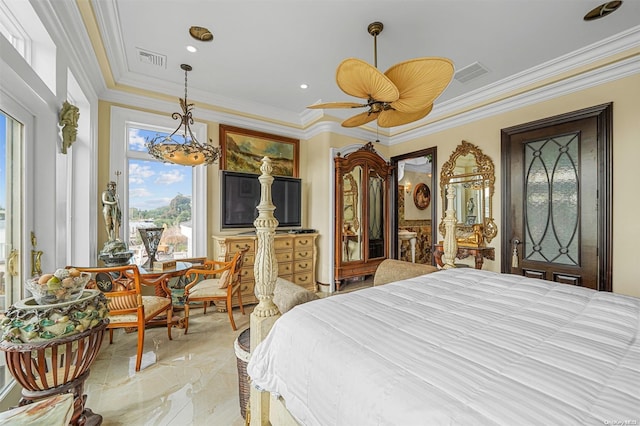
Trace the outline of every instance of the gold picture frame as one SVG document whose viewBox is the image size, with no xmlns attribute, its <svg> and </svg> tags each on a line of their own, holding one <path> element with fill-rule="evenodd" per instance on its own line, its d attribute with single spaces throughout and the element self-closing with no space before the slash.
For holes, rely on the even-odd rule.
<svg viewBox="0 0 640 426">
<path fill-rule="evenodd" d="M 221 169 L 225 170 L 246 172 L 260 174 L 261 159 L 267 155 L 271 160 L 273 169 L 272 175 L 298 177 L 299 173 L 299 140 L 295 139 L 261 132 L 224 125 L 220 125 Z"/>
</svg>

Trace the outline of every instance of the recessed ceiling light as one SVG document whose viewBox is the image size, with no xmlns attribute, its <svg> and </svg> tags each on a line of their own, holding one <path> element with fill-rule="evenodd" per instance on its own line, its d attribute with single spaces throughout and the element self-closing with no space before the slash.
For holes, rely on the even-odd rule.
<svg viewBox="0 0 640 426">
<path fill-rule="evenodd" d="M 197 52 L 197 48 L 193 46 L 189 45 L 185 47 L 189 52 L 193 53 Z"/>
<path fill-rule="evenodd" d="M 300 85 L 300 88 L 303 89 L 307 89 L 308 87 L 308 85 L 304 83 Z"/>
<path fill-rule="evenodd" d="M 623 1 L 613 1 L 607 2 L 598 6 L 590 11 L 582 18 L 586 21 L 590 21 L 598 19 L 606 16 L 612 13 L 618 9 L 622 5 Z"/>
</svg>

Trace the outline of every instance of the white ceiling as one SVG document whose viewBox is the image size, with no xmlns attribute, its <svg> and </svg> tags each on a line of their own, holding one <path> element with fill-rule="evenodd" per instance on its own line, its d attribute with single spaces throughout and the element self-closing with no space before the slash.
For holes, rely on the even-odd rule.
<svg viewBox="0 0 640 426">
<path fill-rule="evenodd" d="M 639 32 L 640 0 L 625 0 L 620 10 L 607 17 L 589 22 L 582 17 L 604 0 L 427 0 L 421 1 L 329 0 L 250 1 L 236 0 L 91 0 L 113 75 L 116 83 L 182 97 L 184 93 L 184 73 L 180 68 L 181 63 L 192 64 L 193 70 L 189 75 L 189 99 L 239 111 L 249 111 L 273 119 L 292 117 L 300 123 L 308 105 L 321 101 L 359 101 L 339 91 L 335 81 L 335 69 L 344 58 L 355 57 L 374 64 L 374 39 L 366 30 L 369 23 L 381 20 L 385 30 L 377 37 L 378 67 L 382 72 L 397 62 L 424 56 L 442 56 L 453 60 L 457 71 L 478 62 L 488 69 L 488 73 L 466 83 L 453 81 L 435 104 L 464 100 L 471 93 L 477 94 L 509 81 L 522 85 L 540 77 L 542 71 L 556 67 L 555 72 L 560 73 L 577 53 L 584 54 L 598 47 L 600 41 L 627 32 Z M 193 25 L 207 27 L 214 33 L 214 40 L 208 43 L 196 41 L 189 36 L 188 29 Z M 165 66 L 156 66 L 139 60 L 139 48 L 167 57 Z M 331 110 L 327 112 L 343 118 L 355 112 Z M 198 47 L 198 53 L 188 53 L 186 45 Z M 305 91 L 298 87 L 302 82 L 310 86 Z"/>
</svg>

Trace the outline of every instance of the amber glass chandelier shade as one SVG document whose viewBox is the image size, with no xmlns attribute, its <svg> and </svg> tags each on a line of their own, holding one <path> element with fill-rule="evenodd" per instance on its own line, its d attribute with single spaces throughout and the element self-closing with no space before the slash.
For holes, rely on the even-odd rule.
<svg viewBox="0 0 640 426">
<path fill-rule="evenodd" d="M 194 144 L 190 142 L 184 143 L 178 143 L 172 140 L 161 137 L 163 143 L 156 143 L 149 151 L 155 158 L 165 162 L 187 166 L 196 166 L 204 164 L 213 164 L 219 157 L 219 148 L 209 144 Z"/>
<path fill-rule="evenodd" d="M 182 113 L 174 112 L 171 116 L 175 119 L 180 119 L 181 123 L 176 130 L 168 136 L 164 136 L 158 135 L 152 139 L 147 138 L 146 145 L 149 153 L 155 158 L 163 162 L 187 166 L 209 165 L 215 163 L 220 156 L 220 148 L 211 144 L 202 144 L 198 142 L 190 127 L 193 122 L 192 114 L 193 104 L 189 104 L 187 100 L 187 73 L 192 69 L 190 65 L 182 64 L 181 67 L 185 72 L 185 94 L 184 99 L 179 99 Z M 175 140 L 174 137 L 182 128 L 181 142 Z"/>
</svg>

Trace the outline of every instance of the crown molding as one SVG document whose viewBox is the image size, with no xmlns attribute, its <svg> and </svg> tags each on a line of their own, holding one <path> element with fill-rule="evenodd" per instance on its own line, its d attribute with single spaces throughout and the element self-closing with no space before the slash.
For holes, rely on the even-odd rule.
<svg viewBox="0 0 640 426">
<path fill-rule="evenodd" d="M 482 119 L 566 95 L 640 73 L 640 56 L 635 56 L 623 61 L 619 62 L 546 86 L 494 103 L 427 125 L 406 133 L 391 137 L 392 145 L 398 144 Z"/>
<path fill-rule="evenodd" d="M 117 52 L 125 52 L 125 44 L 121 37 L 121 31 L 110 31 L 108 37 L 101 37 L 101 41 L 108 59 L 110 71 L 114 82 L 120 82 L 125 76 L 127 71 L 126 60 L 124 55 Z M 95 18 L 98 29 L 103 28 L 111 28 L 115 22 L 115 28 L 121 28 L 118 10 L 118 1 L 106 2 L 92 1 L 91 5 Z"/>
<path fill-rule="evenodd" d="M 433 112 L 422 121 L 384 130 L 382 136 L 375 126 L 362 126 L 358 128 L 344 128 L 337 122 L 338 118 L 321 110 L 304 110 L 298 113 L 192 89 L 193 99 L 217 109 L 229 110 L 224 112 L 200 108 L 196 116 L 216 122 L 253 128 L 303 139 L 309 139 L 321 133 L 328 132 L 365 140 L 379 139 L 382 145 L 397 144 L 507 111 L 560 96 L 582 89 L 633 74 L 633 58 L 621 64 L 612 64 L 516 95 L 510 95 L 532 85 L 543 85 L 545 80 L 558 78 L 564 74 L 574 72 L 640 46 L 640 25 L 534 67 L 446 102 L 435 103 Z M 77 26 L 82 23 L 75 2 L 54 2 L 74 5 L 56 9 L 75 9 L 75 13 L 66 13 L 70 18 L 62 20 L 65 27 L 73 30 L 75 34 L 84 34 L 79 39 L 82 43 L 77 62 L 91 66 L 89 75 L 97 93 L 102 99 L 154 110 L 175 111 L 174 104 L 118 90 L 106 88 L 85 29 Z M 111 65 L 116 81 L 156 93 L 180 93 L 181 87 L 154 79 L 136 80 L 126 71 L 126 65 L 119 62 Z M 96 18 L 102 25 L 107 21 L 112 22 L 118 17 L 114 6 L 93 1 Z M 113 39 L 103 41 L 108 52 L 122 48 L 122 40 L 118 40 L 119 34 L 112 34 Z M 110 59 L 120 55 L 109 54 Z M 490 100 L 505 98 L 494 102 Z"/>
<path fill-rule="evenodd" d="M 633 57 L 537 89 L 477 108 L 401 133 L 376 135 L 375 129 L 362 127 L 352 128 L 343 128 L 338 121 L 319 121 L 304 129 L 298 129 L 288 126 L 233 114 L 204 109 L 197 112 L 196 117 L 219 123 L 249 128 L 270 133 L 307 140 L 327 132 L 364 140 L 378 139 L 382 145 L 389 146 L 399 144 L 425 136 L 530 105 L 562 96 L 640 73 L 640 56 Z M 176 103 L 149 98 L 145 96 L 131 94 L 113 90 L 105 92 L 104 100 L 151 110 L 155 110 L 169 114 L 176 109 Z M 432 114 L 437 117 L 446 113 L 437 105 Z"/>
</svg>

